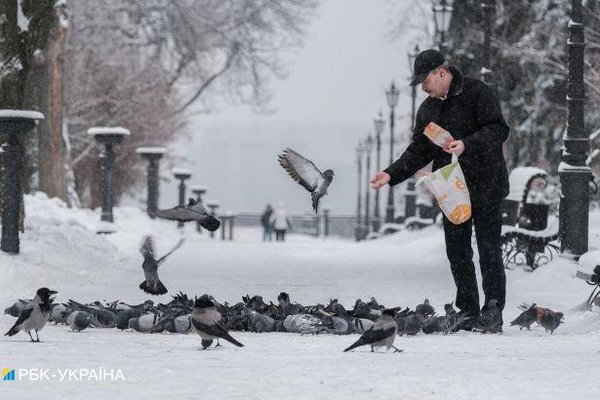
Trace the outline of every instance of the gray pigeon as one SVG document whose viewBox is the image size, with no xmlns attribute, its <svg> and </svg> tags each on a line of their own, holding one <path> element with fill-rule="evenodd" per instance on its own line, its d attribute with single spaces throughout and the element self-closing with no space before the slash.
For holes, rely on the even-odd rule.
<svg viewBox="0 0 600 400">
<path fill-rule="evenodd" d="M 286 148 L 278 157 L 279 163 L 288 173 L 293 179 L 305 188 L 311 193 L 313 211 L 318 212 L 319 199 L 327 194 L 327 190 L 333 179 L 334 173 L 330 168 L 322 172 L 317 168 L 313 162 L 305 158 L 290 148 Z"/>
<path fill-rule="evenodd" d="M 4 314 L 8 314 L 14 317 L 18 317 L 21 311 L 28 305 L 31 300 L 28 300 L 18 299 L 13 305 L 9 307 L 4 310 Z"/>
<path fill-rule="evenodd" d="M 166 259 L 166 258 L 176 250 L 185 242 L 185 238 L 181 238 L 177 244 L 170 251 L 160 258 L 156 260 L 153 240 L 151 236 L 146 236 L 140 249 L 140 251 L 144 258 L 142 266 L 144 272 L 145 280 L 138 286 L 145 292 L 154 295 L 159 295 L 167 293 L 167 289 L 159 279 L 158 268 Z"/>
<path fill-rule="evenodd" d="M 517 318 L 510 323 L 510 326 L 519 325 L 521 331 L 524 328 L 530 330 L 530 326 L 536 321 L 536 317 L 537 311 L 536 313 L 537 306 L 534 302 L 528 309 L 523 305 L 518 308 L 525 309 Z"/>
<path fill-rule="evenodd" d="M 556 312 L 547 308 L 542 308 L 538 307 L 538 322 L 546 331 L 550 331 L 551 335 L 556 330 L 559 325 L 565 321 L 563 319 L 565 315 L 561 312 Z"/>
<path fill-rule="evenodd" d="M 210 231 L 216 231 L 222 223 L 216 218 L 201 204 L 192 198 L 188 198 L 188 204 L 184 206 L 177 206 L 173 208 L 164 210 L 157 210 L 154 212 L 154 216 L 164 219 L 182 222 L 187 222 L 194 221 L 198 222 L 201 226 Z"/>
<path fill-rule="evenodd" d="M 28 333 L 32 342 L 40 342 L 38 334 L 38 331 L 42 330 L 48 320 L 51 310 L 51 306 L 52 300 L 49 296 L 58 293 L 43 286 L 42 288 L 38 289 L 34 298 L 21 312 L 17 320 L 5 336 L 12 336 L 16 334 L 21 330 Z M 31 334 L 31 330 L 36 332 L 36 340 L 34 340 Z"/>
<path fill-rule="evenodd" d="M 444 305 L 446 316 L 449 316 L 457 314 L 457 311 L 454 309 L 453 302 L 449 303 Z"/>
<path fill-rule="evenodd" d="M 281 292 L 278 297 L 279 306 L 284 317 L 291 315 L 298 314 L 303 312 L 303 306 L 296 303 L 292 304 L 289 297 L 289 294 L 285 292 Z"/>
<path fill-rule="evenodd" d="M 50 319 L 51 320 L 55 322 L 55 325 L 59 323 L 66 323 L 68 317 L 72 312 L 74 310 L 72 310 L 65 305 L 63 304 L 58 304 L 53 307 L 51 312 Z"/>
<path fill-rule="evenodd" d="M 415 311 L 416 313 L 421 315 L 425 317 L 425 318 L 433 316 L 435 313 L 435 308 L 430 305 L 429 300 L 430 299 L 425 299 L 423 303 L 416 306 Z"/>
<path fill-rule="evenodd" d="M 271 332 L 275 330 L 275 323 L 274 319 L 270 317 L 257 312 L 249 308 L 245 307 L 243 313 L 246 319 L 248 329 L 252 332 L 262 333 L 263 332 Z"/>
<path fill-rule="evenodd" d="M 128 323 L 130 328 L 138 332 L 144 333 L 148 333 L 152 332 L 152 327 L 156 324 L 158 319 L 158 315 L 153 313 L 149 313 L 136 318 L 131 318 Z"/>
<path fill-rule="evenodd" d="M 358 340 L 343 351 L 346 352 L 360 346 L 367 345 L 371 345 L 371 350 L 373 353 L 375 347 L 387 347 L 385 349 L 394 348 L 396 352 L 402 351 L 393 346 L 394 339 L 397 333 L 398 327 L 394 319 L 394 311 L 386 308 L 382 313 L 381 317 L 371 328 L 364 332 Z"/>
<path fill-rule="evenodd" d="M 501 310 L 497 306 L 497 299 L 491 299 L 488 303 L 487 307 L 482 311 L 480 316 L 477 322 L 477 329 L 485 333 L 497 333 L 502 332 L 502 327 L 503 323 Z"/>
<path fill-rule="evenodd" d="M 239 347 L 243 347 L 243 344 L 234 339 L 220 323 L 222 316 L 220 312 L 216 310 L 215 305 L 208 295 L 204 295 L 195 300 L 195 301 L 191 318 L 192 327 L 202 339 L 201 343 L 204 350 L 209 347 L 214 339 L 222 338 Z"/>
<path fill-rule="evenodd" d="M 92 315 L 91 323 L 94 327 L 101 328 L 111 328 L 115 327 L 115 322 L 116 316 L 111 310 L 106 307 L 96 305 L 92 306 L 82 304 L 70 299 L 67 304 L 70 307 L 74 310 L 86 311 Z"/>
<path fill-rule="evenodd" d="M 84 330 L 90 326 L 92 319 L 92 315 L 85 311 L 74 311 L 67 318 L 66 322 L 73 331 L 80 332 Z"/>
</svg>

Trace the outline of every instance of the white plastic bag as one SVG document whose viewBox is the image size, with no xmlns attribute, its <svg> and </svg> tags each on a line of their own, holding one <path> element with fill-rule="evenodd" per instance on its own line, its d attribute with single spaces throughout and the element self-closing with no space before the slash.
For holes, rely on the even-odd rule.
<svg viewBox="0 0 600 400">
<path fill-rule="evenodd" d="M 453 223 L 457 225 L 467 221 L 471 216 L 471 204 L 468 190 L 462 170 L 458 161 L 458 157 L 453 154 L 451 164 L 441 168 L 429 175 L 421 178 L 417 182 L 417 184 L 423 184 L 432 193 L 445 216 Z M 425 129 L 424 134 L 434 143 L 441 147 L 445 147 L 453 138 L 451 134 L 436 124 L 432 122 Z"/>
<path fill-rule="evenodd" d="M 453 223 L 457 225 L 467 221 L 471 216 L 471 204 L 468 189 L 465 182 L 464 175 L 461 169 L 456 156 L 453 156 L 453 162 L 450 164 L 437 170 L 430 175 L 420 178 L 417 183 L 422 184 L 432 193 L 445 216 Z"/>
</svg>

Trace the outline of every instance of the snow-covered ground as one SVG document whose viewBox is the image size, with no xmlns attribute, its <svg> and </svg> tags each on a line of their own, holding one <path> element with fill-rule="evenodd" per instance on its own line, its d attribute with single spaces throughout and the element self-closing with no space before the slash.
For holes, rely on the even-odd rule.
<svg viewBox="0 0 600 400">
<path fill-rule="evenodd" d="M 589 399 L 598 396 L 600 365 L 600 310 L 582 311 L 581 307 L 591 288 L 575 276 L 576 264 L 558 257 L 551 263 L 532 273 L 519 268 L 507 271 L 508 293 L 504 319 L 506 323 L 518 315 L 517 304 L 533 302 L 565 313 L 565 323 L 551 336 L 538 327 L 522 332 L 505 324 L 503 335 L 465 334 L 397 337 L 395 345 L 405 351 L 401 353 L 370 353 L 366 347 L 347 353 L 342 352 L 357 336 L 231 333 L 246 346 L 238 349 L 226 343 L 220 348 L 200 352 L 198 335 L 148 334 L 112 329 L 89 329 L 75 334 L 66 326 L 47 325 L 40 335 L 43 343 L 31 344 L 27 335 L 0 338 L 1 369 L 46 371 L 48 378 L 41 381 L 28 378 L 0 382 L 0 399 L 68 399 L 72 398 L 105 399 L 114 394 L 120 399 L 160 398 L 197 399 L 368 399 Z M 137 287 L 143 279 L 139 247 L 143 234 L 154 234 L 159 254 L 168 250 L 183 234 L 187 241 L 161 268 L 161 278 L 170 293 L 152 300 L 166 302 L 179 290 L 194 296 L 208 292 L 221 302 L 237 303 L 244 294 L 258 294 L 273 302 L 281 291 L 289 292 L 292 300 L 307 305 L 336 298 L 349 309 L 358 297 L 368 300 L 372 295 L 383 305 L 413 307 L 427 297 L 438 310 L 454 298 L 454 286 L 445 255 L 442 230 L 434 226 L 417 232 L 404 232 L 376 241 L 358 243 L 334 239 L 325 240 L 291 235 L 286 243 L 262 243 L 258 229 L 237 229 L 235 242 L 224 242 L 197 234 L 191 223 L 180 231 L 174 223 L 150 220 L 142 211 L 131 208 L 115 208 L 116 234 L 97 236 L 98 213 L 87 210 L 69 210 L 59 202 L 41 194 L 26 197 L 26 232 L 21 235 L 21 255 L 11 256 L 0 252 L 0 307 L 8 307 L 18 298 L 31 298 L 38 287 L 46 286 L 58 291 L 57 301 L 121 300 L 133 304 L 149 298 Z M 591 214 L 590 248 L 600 248 L 600 213 Z M 15 320 L 7 315 L 0 317 L 0 330 L 5 333 Z M 60 377 L 69 369 L 73 373 L 61 382 Z M 91 380 L 78 374 L 91 373 Z"/>
</svg>

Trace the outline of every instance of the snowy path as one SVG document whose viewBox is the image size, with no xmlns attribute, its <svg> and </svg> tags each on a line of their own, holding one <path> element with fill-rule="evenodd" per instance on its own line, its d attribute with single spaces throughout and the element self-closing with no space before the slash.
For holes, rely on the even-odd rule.
<svg viewBox="0 0 600 400">
<path fill-rule="evenodd" d="M 519 269 L 508 271 L 508 300 L 504 318 L 506 323 L 518 314 L 517 305 L 526 300 L 566 312 L 566 322 L 551 337 L 538 327 L 522 332 L 505 324 L 503 335 L 458 334 L 447 336 L 419 336 L 395 340 L 404 353 L 370 353 L 366 347 L 346 354 L 341 351 L 358 336 L 232 333 L 246 346 L 238 349 L 226 343 L 216 350 L 200 351 L 197 335 L 148 334 L 91 328 L 77 335 L 64 326 L 47 326 L 41 334 L 44 343 L 31 344 L 25 335 L 0 338 L 1 368 L 27 369 L 40 368 L 58 374 L 65 369 L 121 369 L 124 381 L 34 381 L 25 379 L 12 382 L 0 382 L 0 399 L 30 399 L 43 395 L 45 399 L 83 398 L 91 400 L 117 395 L 122 399 L 158 398 L 199 399 L 399 399 L 577 399 L 596 398 L 600 385 L 593 382 L 600 372 L 600 312 L 572 311 L 587 296 L 590 288 L 575 277 L 575 268 L 570 262 L 560 259 L 532 274 Z M 161 267 L 161 277 L 172 295 L 179 290 L 192 294 L 212 293 L 219 301 L 237 302 L 245 293 L 262 295 L 266 301 L 274 300 L 280 291 L 289 291 L 293 301 L 309 304 L 336 297 L 349 308 L 357 298 L 375 296 L 380 303 L 413 307 L 427 296 L 438 310 L 454 297 L 454 286 L 445 259 L 442 232 L 435 227 L 418 232 L 406 232 L 372 243 L 314 239 L 297 236 L 285 243 L 260 243 L 257 230 L 242 231 L 235 242 L 222 242 L 197 235 L 191 226 L 185 229 L 186 244 Z M 82 301 L 119 299 L 133 304 L 147 298 L 137 287 L 142 279 L 138 249 L 142 234 L 153 231 L 161 254 L 176 242 L 179 234 L 172 224 L 149 220 L 137 210 L 120 209 L 116 211 L 118 234 L 98 237 L 90 229 L 98 216 L 88 211 L 68 211 L 30 199 L 30 229 L 23 235 L 22 254 L 14 258 L 0 253 L 0 306 L 7 307 L 15 298 L 31 296 L 37 287 L 45 285 L 59 291 L 58 301 L 74 298 Z M 7 331 L 14 319 L 6 315 L 0 318 L 0 330 Z M 153 299 L 165 302 L 171 298 L 167 295 Z M 36 213 L 36 207 L 44 205 L 44 213 Z"/>
</svg>

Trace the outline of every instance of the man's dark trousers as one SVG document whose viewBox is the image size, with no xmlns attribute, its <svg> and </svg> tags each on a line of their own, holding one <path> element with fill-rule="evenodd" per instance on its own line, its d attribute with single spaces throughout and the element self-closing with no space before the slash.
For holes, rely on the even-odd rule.
<svg viewBox="0 0 600 400">
<path fill-rule="evenodd" d="M 457 289 L 456 306 L 462 311 L 475 316 L 479 314 L 480 309 L 479 296 L 474 264 L 472 260 L 473 254 L 471 243 L 472 229 L 474 225 L 479 256 L 482 279 L 482 285 L 486 304 L 492 299 L 497 299 L 498 307 L 502 310 L 505 304 L 506 278 L 502 260 L 501 239 L 502 214 L 501 207 L 502 202 L 498 201 L 489 204 L 473 206 L 471 219 L 459 225 L 452 224 L 444 215 L 443 223 L 445 234 L 446 250 Z"/>
</svg>

